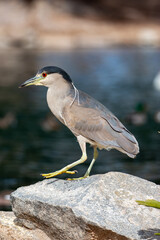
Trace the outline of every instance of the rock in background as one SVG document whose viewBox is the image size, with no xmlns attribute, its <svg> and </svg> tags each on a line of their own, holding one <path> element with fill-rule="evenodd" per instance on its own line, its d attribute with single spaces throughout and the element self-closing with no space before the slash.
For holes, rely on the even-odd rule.
<svg viewBox="0 0 160 240">
<path fill-rule="evenodd" d="M 12 209 L 17 218 L 17 223 L 30 229 L 41 229 L 50 239 L 57 240 L 105 240 L 146 239 L 158 239 L 158 236 L 154 236 L 154 233 L 160 232 L 160 213 L 159 209 L 150 208 L 138 205 L 135 200 L 142 200 L 151 199 L 160 200 L 160 186 L 148 181 L 127 174 L 115 172 L 111 172 L 103 175 L 96 175 L 80 181 L 69 181 L 54 179 L 45 180 L 27 187 L 21 187 L 11 194 Z"/>
</svg>

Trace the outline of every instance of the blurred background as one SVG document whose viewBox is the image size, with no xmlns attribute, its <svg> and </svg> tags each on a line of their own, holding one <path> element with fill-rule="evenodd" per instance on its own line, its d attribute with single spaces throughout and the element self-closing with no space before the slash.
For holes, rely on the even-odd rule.
<svg viewBox="0 0 160 240">
<path fill-rule="evenodd" d="M 91 174 L 101 174 L 110 171 L 119 171 L 135 175 L 160 184 L 160 136 L 158 132 L 160 128 L 160 17 L 160 0 L 154 0 L 139 1 L 135 0 L 76 0 L 4 0 L 0 0 L 0 210 L 9 209 L 9 193 L 18 187 L 34 183 L 43 179 L 39 174 L 55 171 L 80 158 L 81 152 L 75 138 L 70 131 L 56 120 L 49 110 L 46 101 L 46 87 L 31 87 L 23 89 L 18 89 L 19 85 L 30 77 L 34 76 L 38 69 L 47 65 L 54 65 L 65 69 L 69 74 L 77 87 L 100 101 L 112 111 L 136 137 L 140 146 L 140 153 L 134 160 L 117 151 L 101 151 Z M 83 176 L 92 158 L 92 148 L 88 147 L 88 159 L 84 164 L 77 166 L 78 175 Z M 63 175 L 59 178 L 67 178 L 67 175 Z"/>
</svg>

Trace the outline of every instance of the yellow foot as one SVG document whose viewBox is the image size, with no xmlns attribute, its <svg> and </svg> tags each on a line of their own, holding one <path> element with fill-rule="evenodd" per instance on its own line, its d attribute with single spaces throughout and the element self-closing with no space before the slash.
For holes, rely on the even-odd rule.
<svg viewBox="0 0 160 240">
<path fill-rule="evenodd" d="M 54 177 L 61 174 L 65 173 L 69 174 L 73 174 L 77 173 L 77 170 L 69 171 L 64 171 L 58 170 L 60 171 L 56 171 L 52 173 L 42 174 L 41 175 L 46 178 L 49 178 Z"/>
<path fill-rule="evenodd" d="M 66 180 L 72 181 L 73 180 L 81 180 L 86 178 L 90 176 L 82 176 L 84 177 L 74 178 L 67 178 Z"/>
</svg>

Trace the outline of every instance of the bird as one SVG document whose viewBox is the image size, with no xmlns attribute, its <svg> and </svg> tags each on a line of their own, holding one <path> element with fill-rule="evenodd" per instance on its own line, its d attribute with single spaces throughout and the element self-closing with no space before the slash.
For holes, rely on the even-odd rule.
<svg viewBox="0 0 160 240">
<path fill-rule="evenodd" d="M 50 178 L 65 173 L 70 174 L 74 174 L 78 171 L 71 169 L 78 165 L 83 163 L 87 160 L 86 143 L 89 143 L 93 148 L 93 158 L 84 176 L 77 178 L 70 178 L 67 180 L 72 180 L 83 179 L 89 177 L 92 168 L 98 156 L 98 151 L 103 149 L 108 150 L 115 149 L 127 155 L 131 158 L 135 158 L 139 151 L 139 146 L 137 141 L 133 134 L 125 127 L 111 111 L 98 101 L 83 91 L 77 89 L 68 73 L 63 69 L 56 66 L 47 66 L 40 69 L 35 76 L 26 81 L 20 85 L 20 88 L 26 87 L 32 85 L 48 87 L 47 94 L 47 102 L 50 109 L 57 119 L 70 129 L 70 130 L 76 137 L 82 152 L 82 155 L 80 159 L 54 172 L 42 174 L 43 178 Z"/>
</svg>

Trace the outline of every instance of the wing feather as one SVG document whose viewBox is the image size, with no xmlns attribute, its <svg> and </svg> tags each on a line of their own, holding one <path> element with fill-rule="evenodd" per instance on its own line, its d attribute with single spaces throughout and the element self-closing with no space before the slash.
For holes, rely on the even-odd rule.
<svg viewBox="0 0 160 240">
<path fill-rule="evenodd" d="M 81 135 L 88 139 L 93 141 L 96 145 L 100 145 L 106 148 L 110 147 L 111 148 L 115 148 L 126 153 L 131 157 L 135 157 L 139 150 L 138 144 L 135 138 L 124 126 L 110 111 L 101 104 L 94 99 L 87 95 L 83 93 L 83 96 L 80 95 L 80 100 L 74 102 L 71 107 L 64 108 L 63 113 L 67 127 L 73 132 L 76 136 Z M 92 104 L 94 100 L 94 105 Z M 83 99 L 86 98 L 86 102 L 85 99 Z"/>
</svg>

